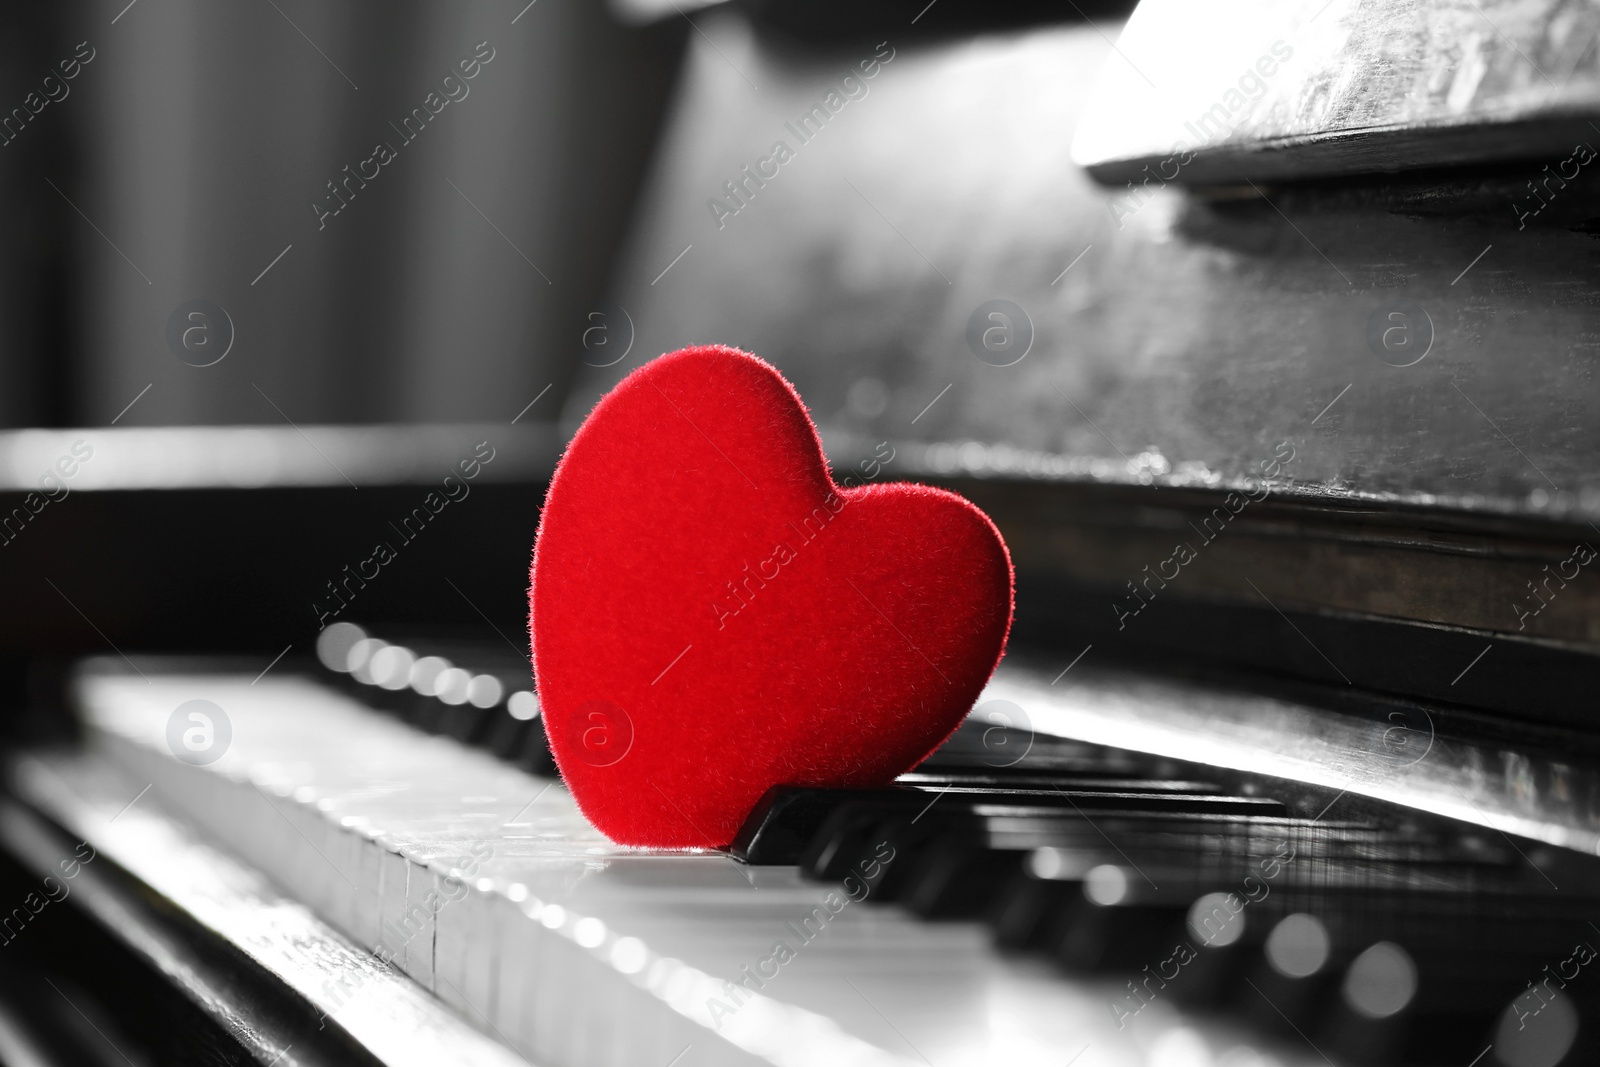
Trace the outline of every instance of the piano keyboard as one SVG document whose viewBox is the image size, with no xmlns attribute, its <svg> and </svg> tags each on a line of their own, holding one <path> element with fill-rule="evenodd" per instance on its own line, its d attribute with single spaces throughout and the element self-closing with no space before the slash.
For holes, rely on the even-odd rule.
<svg viewBox="0 0 1600 1067">
<path fill-rule="evenodd" d="M 1083 1065 L 1498 1064 L 1509 1067 L 1588 1062 L 1600 1003 L 1588 965 L 1599 942 L 1593 857 L 1565 847 L 1585 842 L 1583 821 L 1544 794 L 1593 784 L 1567 767 L 1562 778 L 1525 760 L 1507 778 L 1524 782 L 1518 809 L 1481 772 L 1492 755 L 1427 734 L 1433 764 L 1381 757 L 1415 777 L 1417 807 L 1440 807 L 1447 786 L 1470 821 L 1386 803 L 1401 787 L 1352 758 L 1313 781 L 1175 758 L 1181 736 L 1146 690 L 1142 717 L 1124 689 L 1085 673 L 1053 707 L 1042 699 L 1050 674 L 1005 667 L 970 720 L 936 755 L 888 789 L 775 789 L 752 814 L 730 854 L 651 851 L 613 847 L 584 822 L 550 770 L 524 661 L 468 646 L 381 643 L 350 627 L 324 640 L 321 676 L 221 674 L 205 664 L 96 662 L 74 687 L 91 749 L 164 808 L 180 814 L 490 1035 L 539 1064 L 1067 1064 Z M 176 760 L 169 721 L 188 700 L 209 700 L 227 718 L 228 746 L 213 762 Z M 1051 735 L 1039 728 L 1068 714 L 1093 737 L 1089 705 L 1113 709 L 1146 751 Z M 1351 719 L 1346 737 L 1381 749 L 1385 731 Z M 318 1006 L 337 1022 L 356 1000 L 334 990 Z M 1328 745 L 1341 718 L 1316 709 L 1323 732 L 1305 743 Z"/>
</svg>

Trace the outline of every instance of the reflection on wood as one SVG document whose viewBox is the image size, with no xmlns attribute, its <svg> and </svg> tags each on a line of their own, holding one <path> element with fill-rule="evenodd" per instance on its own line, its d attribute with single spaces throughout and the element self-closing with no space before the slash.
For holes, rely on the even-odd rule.
<svg viewBox="0 0 1600 1067">
<path fill-rule="evenodd" d="M 1577 141 L 1600 138 L 1589 117 L 1600 113 L 1600 7 L 1578 0 L 1305 0 L 1291 3 L 1245 0 L 1198 4 L 1177 0 L 1145 0 L 1133 15 L 1105 67 L 1074 145 L 1074 157 L 1102 181 L 1144 180 L 1147 165 L 1165 181 L 1208 183 L 1436 166 L 1523 157 L 1566 156 Z"/>
<path fill-rule="evenodd" d="M 705 203 L 837 80 L 844 63 L 797 67 L 727 18 L 705 20 L 707 34 L 763 87 L 755 94 L 709 45 L 693 54 L 684 96 L 615 297 L 639 326 L 630 358 L 582 375 L 564 416 L 573 421 L 642 360 L 686 344 L 720 341 L 744 346 L 775 362 L 797 385 L 819 423 L 869 443 L 942 445 L 940 471 L 1032 478 L 1229 488 L 1255 478 L 1285 439 L 1296 449 L 1286 488 L 1337 501 L 1600 523 L 1600 433 L 1591 414 L 1600 398 L 1593 367 L 1600 295 L 1590 271 L 1600 168 L 1592 166 L 1526 219 L 1533 164 L 1441 177 L 1438 172 L 1273 188 L 1229 200 L 1168 186 L 1131 205 L 1124 190 L 1099 189 L 1068 159 L 1068 143 L 1097 71 L 1121 62 L 1097 29 L 1083 26 L 902 52 L 789 164 L 720 229 Z M 977 358 L 966 338 L 973 312 L 998 297 L 1021 306 L 1034 333 L 1025 357 L 1005 367 Z M 1397 326 L 1391 315 L 1404 314 L 1424 359 L 1372 346 Z M 911 476 L 895 461 L 884 477 Z"/>
</svg>

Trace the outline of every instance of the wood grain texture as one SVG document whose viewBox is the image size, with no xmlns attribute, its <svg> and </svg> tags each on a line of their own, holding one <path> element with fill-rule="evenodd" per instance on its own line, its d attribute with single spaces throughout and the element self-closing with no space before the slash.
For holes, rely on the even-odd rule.
<svg viewBox="0 0 1600 1067">
<path fill-rule="evenodd" d="M 1175 0 L 1145 0 L 1130 18 L 1098 83 L 1075 143 L 1075 158 L 1100 180 L 1142 180 L 1145 167 L 1171 158 L 1166 179 L 1194 183 L 1309 176 L 1564 155 L 1576 141 L 1598 137 L 1590 120 L 1600 113 L 1600 9 L 1582 0 L 1301 0 L 1289 3 L 1249 0 L 1196 4 Z"/>
</svg>

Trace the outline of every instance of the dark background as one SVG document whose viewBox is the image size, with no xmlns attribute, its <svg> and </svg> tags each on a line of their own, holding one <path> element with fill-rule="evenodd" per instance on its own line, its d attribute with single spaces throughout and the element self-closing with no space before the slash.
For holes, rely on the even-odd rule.
<svg viewBox="0 0 1600 1067">
<path fill-rule="evenodd" d="M 588 313 L 601 307 L 678 75 L 696 4 L 500 0 L 455 3 L 265 0 L 223 5 L 172 0 L 0 5 L 0 113 L 9 114 L 85 41 L 95 58 L 0 151 L 0 428 L 107 425 L 149 384 L 118 426 L 276 423 L 281 413 L 299 423 L 498 421 L 512 417 L 549 383 L 545 404 L 557 408 L 577 364 Z M 897 44 L 1081 17 L 1073 6 L 946 1 L 914 26 L 907 3 L 747 4 L 744 12 L 798 55 L 829 51 L 894 26 Z M 174 358 L 165 341 L 166 321 L 179 304 L 199 298 L 223 306 L 236 328 L 229 358 L 201 375 Z M 414 142 L 401 146 L 393 127 L 483 41 L 495 56 Z M 321 229 L 311 205 L 384 139 L 400 156 Z"/>
<path fill-rule="evenodd" d="M 112 3 L 6 4 L 0 16 L 0 106 L 9 115 L 81 41 L 94 51 L 61 100 L 46 105 L 0 153 L 0 194 L 6 205 L 0 287 L 0 427 L 107 425 L 148 383 L 152 387 L 118 425 L 265 423 L 278 420 L 262 393 L 298 423 L 507 420 L 552 379 L 560 387 L 573 362 L 585 310 L 598 302 L 675 75 L 687 22 L 624 26 L 602 4 L 543 1 L 522 12 L 512 3 L 313 3 L 279 0 L 227 5 L 121 0 Z M 236 341 L 226 360 L 201 375 L 172 356 L 163 336 L 170 313 L 191 298 L 219 303 L 235 323 Z M 392 128 L 485 40 L 495 57 L 411 144 L 403 144 Z M 382 140 L 396 145 L 399 157 L 320 229 L 311 204 Z"/>
</svg>

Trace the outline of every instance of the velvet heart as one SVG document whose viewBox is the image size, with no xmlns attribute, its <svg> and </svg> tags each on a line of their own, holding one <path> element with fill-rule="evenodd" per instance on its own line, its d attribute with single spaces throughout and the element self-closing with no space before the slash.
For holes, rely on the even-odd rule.
<svg viewBox="0 0 1600 1067">
<path fill-rule="evenodd" d="M 885 784 L 920 762 L 958 726 L 999 662 L 1012 619 L 1013 575 L 1007 548 L 987 515 L 959 495 L 922 485 L 886 482 L 897 454 L 887 442 L 841 486 L 831 478 L 817 433 L 795 389 L 769 364 L 732 348 L 713 345 L 667 354 L 634 371 L 601 400 L 569 444 L 550 485 L 533 555 L 530 618 L 537 689 L 554 758 L 579 807 L 598 829 L 619 844 L 657 847 L 726 847 L 763 792 L 777 784 L 853 788 Z"/>
</svg>

